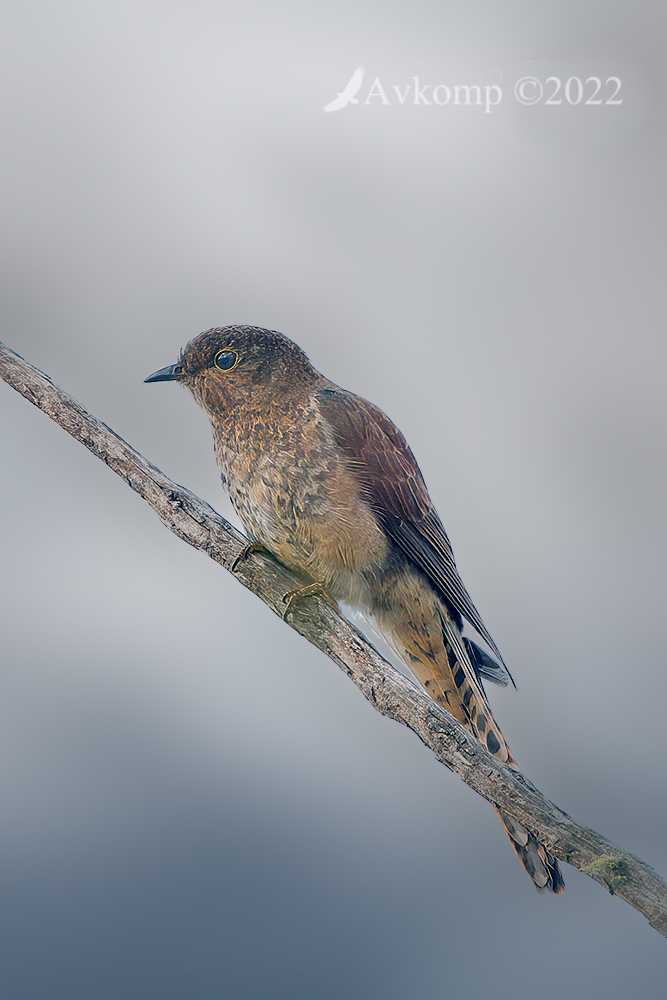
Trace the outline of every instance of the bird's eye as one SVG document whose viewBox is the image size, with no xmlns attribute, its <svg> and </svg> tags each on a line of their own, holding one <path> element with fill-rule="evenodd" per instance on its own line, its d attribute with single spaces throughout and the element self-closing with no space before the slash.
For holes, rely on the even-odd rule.
<svg viewBox="0 0 667 1000">
<path fill-rule="evenodd" d="M 234 369 L 239 364 L 240 356 L 236 351 L 229 349 L 224 349 L 216 354 L 214 361 L 215 367 L 222 371 L 228 372 Z"/>
</svg>

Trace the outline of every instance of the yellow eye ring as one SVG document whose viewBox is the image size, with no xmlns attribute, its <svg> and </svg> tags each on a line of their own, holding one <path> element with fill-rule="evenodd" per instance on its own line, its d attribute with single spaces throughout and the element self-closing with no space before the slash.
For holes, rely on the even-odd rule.
<svg viewBox="0 0 667 1000">
<path fill-rule="evenodd" d="M 226 373 L 230 372 L 237 367 L 241 359 L 239 353 L 230 348 L 226 348 L 216 353 L 214 360 L 214 364 L 217 369 Z"/>
</svg>

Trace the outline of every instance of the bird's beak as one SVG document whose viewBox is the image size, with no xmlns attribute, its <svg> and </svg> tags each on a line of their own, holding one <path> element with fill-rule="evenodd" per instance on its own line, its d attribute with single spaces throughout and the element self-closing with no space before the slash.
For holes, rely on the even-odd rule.
<svg viewBox="0 0 667 1000">
<path fill-rule="evenodd" d="M 173 380 L 177 380 L 183 372 L 183 367 L 179 364 L 175 364 L 161 369 L 153 373 L 144 380 L 146 383 Z"/>
</svg>

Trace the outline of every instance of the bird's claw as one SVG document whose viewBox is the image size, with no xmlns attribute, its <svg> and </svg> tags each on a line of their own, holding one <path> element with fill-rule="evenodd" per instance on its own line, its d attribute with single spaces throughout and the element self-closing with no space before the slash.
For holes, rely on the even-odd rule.
<svg viewBox="0 0 667 1000">
<path fill-rule="evenodd" d="M 257 542 L 252 542 L 252 541 L 245 545 L 235 559 L 230 570 L 233 574 L 241 562 L 245 561 L 250 554 L 254 552 L 262 552 L 267 553 L 268 551 L 264 546 Z"/>
<path fill-rule="evenodd" d="M 293 610 L 296 603 L 306 597 L 320 595 L 338 611 L 338 605 L 326 589 L 324 582 L 316 582 L 309 585 L 291 590 L 284 595 L 282 600 L 287 606 L 283 615 L 285 621 Z"/>
</svg>

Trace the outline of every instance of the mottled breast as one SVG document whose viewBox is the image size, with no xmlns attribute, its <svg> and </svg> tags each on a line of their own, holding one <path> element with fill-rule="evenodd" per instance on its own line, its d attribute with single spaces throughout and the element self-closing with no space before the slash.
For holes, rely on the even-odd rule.
<svg viewBox="0 0 667 1000">
<path fill-rule="evenodd" d="M 333 439 L 332 433 L 312 400 L 282 401 L 267 407 L 266 402 L 237 409 L 214 428 L 217 460 L 232 501 L 249 534 L 271 551 L 286 565 L 315 579 L 326 581 L 334 597 L 357 604 L 364 604 L 363 595 L 357 593 L 363 582 L 360 575 L 380 566 L 386 557 L 388 546 L 386 537 L 361 495 L 355 473 Z"/>
</svg>

